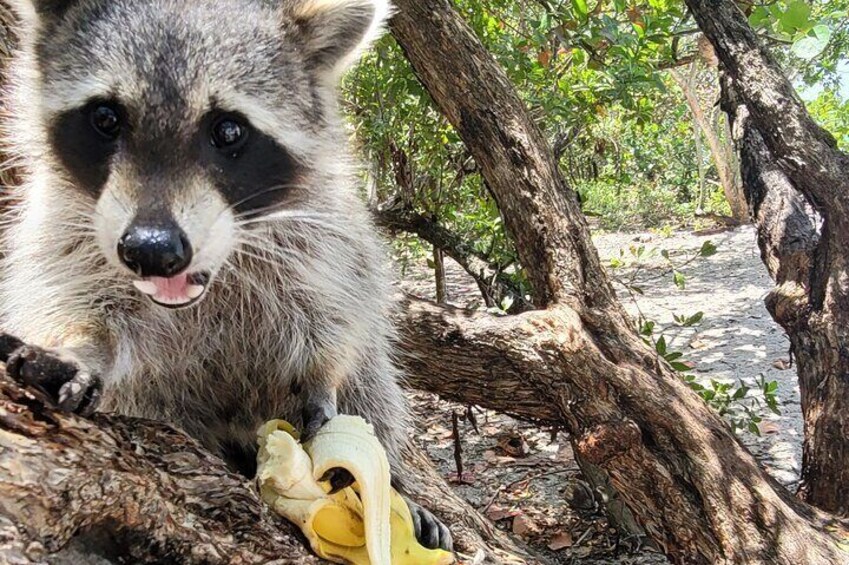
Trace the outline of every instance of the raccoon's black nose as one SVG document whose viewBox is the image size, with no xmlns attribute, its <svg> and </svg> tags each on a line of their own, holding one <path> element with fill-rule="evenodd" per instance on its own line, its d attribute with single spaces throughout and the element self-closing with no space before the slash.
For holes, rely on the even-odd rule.
<svg viewBox="0 0 849 565">
<path fill-rule="evenodd" d="M 186 269 L 192 261 L 192 248 L 184 232 L 174 223 L 164 225 L 131 225 L 121 238 L 118 244 L 118 254 L 124 264 L 130 269 L 142 277 L 171 277 Z"/>
</svg>

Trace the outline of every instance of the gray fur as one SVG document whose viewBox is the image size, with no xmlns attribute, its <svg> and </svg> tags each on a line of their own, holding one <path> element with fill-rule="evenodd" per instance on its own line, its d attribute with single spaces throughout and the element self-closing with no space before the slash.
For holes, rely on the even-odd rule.
<svg viewBox="0 0 849 565">
<path fill-rule="evenodd" d="M 213 449 L 254 445 L 256 427 L 268 418 L 283 417 L 298 425 L 303 395 L 337 391 L 340 412 L 359 414 L 374 425 L 396 466 L 406 431 L 407 411 L 392 358 L 393 331 L 388 320 L 389 287 L 384 277 L 383 251 L 352 181 L 344 131 L 336 107 L 336 79 L 346 63 L 374 36 L 389 8 L 382 0 L 269 1 L 265 0 L 92 0 L 37 2 L 13 1 L 28 30 L 12 73 L 12 106 L 4 137 L 11 141 L 10 153 L 29 171 L 7 218 L 0 296 L 3 329 L 33 344 L 62 350 L 105 379 L 104 409 L 172 422 Z M 260 130 L 273 137 L 306 167 L 275 212 L 250 221 L 236 217 L 192 163 L 171 170 L 161 196 L 192 238 L 198 257 L 215 275 L 205 299 L 188 310 L 166 310 L 133 289 L 134 275 L 116 261 L 113 242 L 137 210 L 150 178 L 130 157 L 113 159 L 106 186 L 99 198 L 78 188 L 51 152 L 47 132 L 58 114 L 80 104 L 99 89 L 124 100 L 150 135 L 186 140 L 211 99 L 225 89 Z M 314 14 L 326 14 L 328 4 L 337 11 L 319 27 L 303 25 Z M 345 27 L 344 8 L 350 4 L 360 31 Z M 308 64 L 317 46 L 325 58 L 320 66 Z M 336 37 L 343 42 L 341 49 L 328 49 Z"/>
</svg>

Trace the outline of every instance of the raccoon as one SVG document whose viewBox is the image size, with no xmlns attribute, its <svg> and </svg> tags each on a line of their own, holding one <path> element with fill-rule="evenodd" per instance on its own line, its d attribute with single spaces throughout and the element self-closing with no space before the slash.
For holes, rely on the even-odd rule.
<svg viewBox="0 0 849 565">
<path fill-rule="evenodd" d="M 406 438 L 407 409 L 392 356 L 393 330 L 388 320 L 389 290 L 383 265 L 384 253 L 358 193 L 336 94 L 341 75 L 379 33 L 391 10 L 386 0 L 10 0 L 21 21 L 19 52 L 12 62 L 4 136 L 8 152 L 25 171 L 24 182 L 9 195 L 0 279 L 0 324 L 25 344 L 8 361 L 11 376 L 46 390 L 62 409 L 88 415 L 98 409 L 169 422 L 187 432 L 249 477 L 253 471 L 255 431 L 263 421 L 281 416 L 312 435 L 337 411 L 360 415 L 372 424 L 391 458 L 396 487 L 401 488 L 400 450 Z M 451 548 L 451 533 L 427 511 L 411 503 L 420 541 L 429 547 Z M 331 478 L 338 489 L 353 479 L 341 470 Z"/>
</svg>

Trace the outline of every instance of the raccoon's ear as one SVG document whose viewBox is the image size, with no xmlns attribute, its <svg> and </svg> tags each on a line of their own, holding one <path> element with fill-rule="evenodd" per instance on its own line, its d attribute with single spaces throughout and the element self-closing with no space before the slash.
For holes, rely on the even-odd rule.
<svg viewBox="0 0 849 565">
<path fill-rule="evenodd" d="M 59 18 L 71 7 L 80 0 L 6 0 L 8 4 L 17 15 L 23 23 L 32 25 L 36 25 L 42 22 Z"/>
<path fill-rule="evenodd" d="M 290 16 L 303 43 L 309 65 L 315 70 L 334 80 L 382 33 L 384 25 L 392 10 L 389 0 L 296 0 L 290 7 Z"/>
</svg>

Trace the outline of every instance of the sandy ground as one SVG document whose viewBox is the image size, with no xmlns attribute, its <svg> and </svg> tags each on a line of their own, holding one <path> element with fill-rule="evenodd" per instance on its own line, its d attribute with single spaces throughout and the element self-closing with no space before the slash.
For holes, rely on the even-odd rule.
<svg viewBox="0 0 849 565">
<path fill-rule="evenodd" d="M 628 311 L 655 321 L 669 342 L 669 350 L 681 351 L 701 383 L 713 379 L 724 382 L 741 381 L 753 387 L 759 378 L 778 382 L 781 416 L 768 415 L 760 425 L 761 437 L 742 430 L 738 434 L 771 474 L 791 489 L 797 484 L 801 457 L 801 415 L 795 373 L 788 365 L 788 340 L 772 321 L 762 302 L 771 285 L 759 258 L 753 229 L 747 227 L 711 235 L 676 233 L 667 237 L 649 233 L 604 234 L 593 237 L 604 262 L 620 255 L 620 249 L 643 246 L 645 251 L 639 267 L 632 265 L 615 270 L 615 277 L 630 280 L 644 291 L 635 302 L 621 284 L 617 286 Z M 506 529 L 511 529 L 535 548 L 562 563 L 627 564 L 666 563 L 664 558 L 615 532 L 589 496 L 581 496 L 586 487 L 574 462 L 567 438 L 489 411 L 474 409 L 474 427 L 464 408 L 421 393 L 412 396 L 417 418 L 416 439 L 470 503 Z M 462 307 L 477 300 L 477 288 L 455 263 L 447 262 L 449 302 Z M 423 262 L 409 267 L 398 284 L 402 289 L 425 298 L 434 298 L 433 278 Z M 666 249 L 675 265 L 680 265 L 697 253 L 707 239 L 717 246 L 717 254 L 694 261 L 679 269 L 686 279 L 685 289 L 677 288 L 661 251 Z M 458 412 L 464 474 L 457 477 L 451 415 Z M 692 327 L 679 327 L 672 316 L 704 312 L 703 321 Z"/>
</svg>

